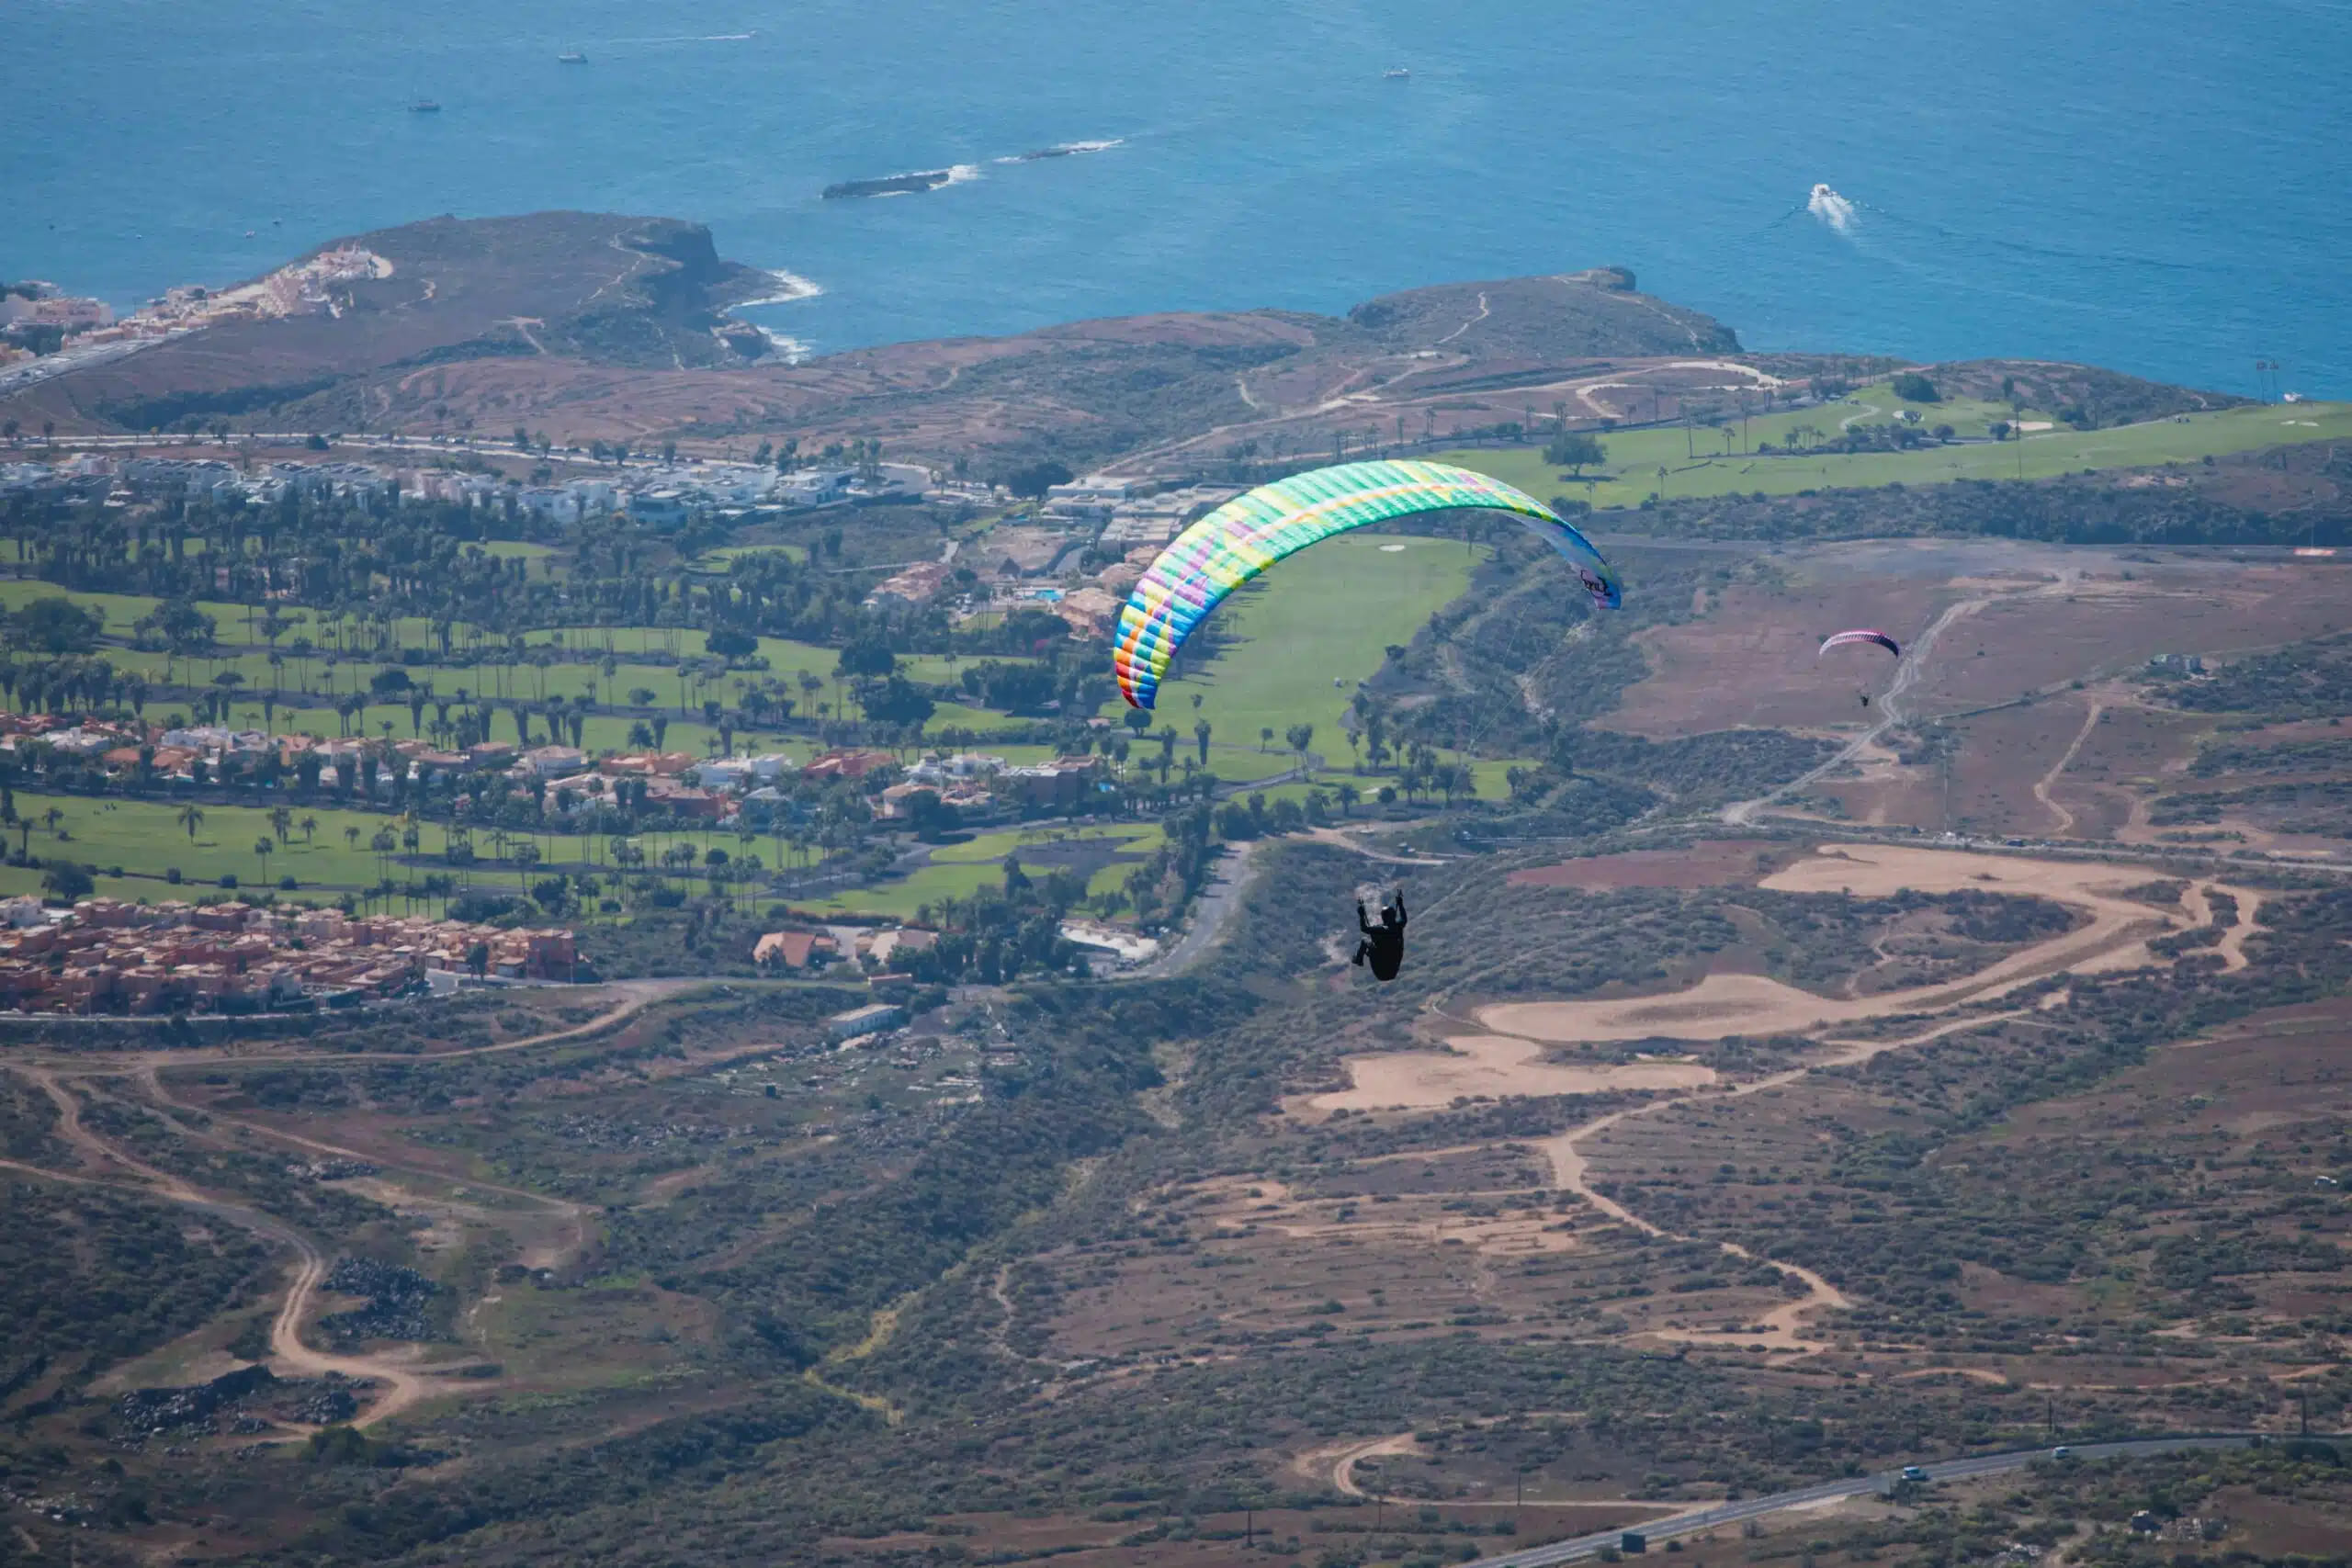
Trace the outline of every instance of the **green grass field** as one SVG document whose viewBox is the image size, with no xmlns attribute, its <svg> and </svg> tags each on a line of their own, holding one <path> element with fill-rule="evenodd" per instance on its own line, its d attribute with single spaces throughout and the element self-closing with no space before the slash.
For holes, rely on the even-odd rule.
<svg viewBox="0 0 2352 1568">
<path fill-rule="evenodd" d="M 929 864 L 904 878 L 868 888 L 848 890 L 807 907 L 820 913 L 869 915 L 910 920 L 923 904 L 936 905 L 947 897 L 968 898 L 980 889 L 1001 885 L 1003 858 L 1046 840 L 1104 840 L 1115 843 L 1124 858 L 1101 869 L 1090 879 L 1089 891 L 1095 894 L 1120 888 L 1136 862 L 1155 852 L 1165 840 L 1161 829 L 1152 824 L 1120 824 L 1075 829 L 1024 828 L 979 834 L 965 843 L 941 846 L 933 852 Z"/>
<path fill-rule="evenodd" d="M 695 570 L 722 572 L 738 558 L 777 554 L 795 563 L 805 563 L 808 558 L 808 547 L 799 545 L 748 545 L 720 547 L 705 552 L 692 562 Z"/>
<path fill-rule="evenodd" d="M 2309 441 L 2352 438 L 2352 403 L 2257 405 L 2091 432 L 2057 427 L 2007 442 L 1931 446 L 1904 453 L 1771 455 L 1724 452 L 1724 435 L 1739 436 L 1738 421 L 1714 430 L 1651 429 L 1607 434 L 1605 476 L 1578 482 L 1544 462 L 1540 448 L 1461 451 L 1436 457 L 1496 477 L 1545 500 L 1560 494 L 1589 500 L 1598 509 L 1634 507 L 1662 488 L 1668 499 L 1755 492 L 1779 496 L 1808 490 L 1931 484 L 1962 479 L 2039 479 L 2090 469 L 2149 467 Z M 1883 388 L 1873 386 L 1838 404 L 1750 419 L 1747 439 L 1785 446 L 1794 426 L 1807 425 L 1833 435 L 1841 420 L 1883 423 L 1898 407 L 1917 409 L 1926 428 L 1950 422 L 1961 434 L 1982 434 L 1989 419 L 2010 417 L 2006 405 L 1975 403 L 1904 404 Z M 2051 418 L 2027 411 L 2025 423 Z"/>
<path fill-rule="evenodd" d="M 1359 682 L 1380 670 L 1387 645 L 1408 642 L 1433 613 L 1465 592 L 1476 558 L 1458 541 L 1358 533 L 1324 541 L 1237 592 L 1215 613 L 1232 643 L 1220 658 L 1169 682 L 1159 690 L 1154 726 L 1171 725 L 1180 732 L 1180 753 L 1191 744 L 1194 719 L 1206 718 L 1213 726 L 1214 769 L 1222 778 L 1251 776 L 1226 764 L 1256 754 L 1261 728 L 1276 733 L 1265 774 L 1290 767 L 1282 737 L 1290 725 L 1304 722 L 1316 727 L 1315 749 L 1328 757 L 1347 756 L 1340 723 Z M 1115 700 L 1102 710 L 1113 717 L 1126 710 Z"/>
<path fill-rule="evenodd" d="M 16 799 L 20 817 L 32 820 L 28 841 L 14 829 L 10 834 L 42 859 L 61 858 L 130 874 L 126 888 L 107 887 L 119 896 L 152 900 L 202 892 L 225 874 L 234 874 L 244 887 L 274 887 L 281 877 L 294 875 L 307 891 L 374 886 L 379 871 L 367 840 L 393 819 L 379 813 L 289 805 L 296 824 L 313 818 L 318 826 L 307 838 L 298 825 L 264 863 L 253 848 L 262 837 L 274 837 L 266 808 L 204 806 L 193 836 L 175 818 L 178 807 L 162 802 L 107 800 L 18 791 Z M 421 822 L 421 854 L 437 858 L 445 849 L 444 829 L 437 823 Z M 162 880 L 167 869 L 177 869 L 187 883 L 203 885 L 183 894 Z M 42 821 L 51 808 L 61 813 L 54 831 Z M 345 829 L 358 829 L 356 848 L 345 840 Z"/>
</svg>

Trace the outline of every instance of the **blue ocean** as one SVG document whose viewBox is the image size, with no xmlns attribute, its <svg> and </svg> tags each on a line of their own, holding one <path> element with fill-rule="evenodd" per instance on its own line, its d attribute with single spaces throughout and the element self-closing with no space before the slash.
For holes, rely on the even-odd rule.
<svg viewBox="0 0 2352 1568">
<path fill-rule="evenodd" d="M 1890 0 L 1649 6 L 1526 0 L 1442 6 L 1392 0 L 9 0 L 0 54 L 0 276 L 36 276 L 129 305 L 175 284 L 249 277 L 327 238 L 445 212 L 482 215 L 564 207 L 673 215 L 710 224 L 723 254 L 806 279 L 822 292 L 754 312 L 765 327 L 821 351 L 1153 310 L 1272 307 L 1327 311 L 1411 285 L 1624 264 L 1646 290 L 1718 315 L 1752 347 L 2075 358 L 2229 391 L 2256 391 L 2256 360 L 2279 360 L 2286 389 L 2352 396 L 2352 4 L 2340 0 L 2083 0 L 2057 6 L 1938 6 Z M 955 168 L 940 189 L 887 199 L 820 200 L 831 181 Z M 1806 210 L 1815 184 L 1831 186 L 1844 207 Z"/>
</svg>

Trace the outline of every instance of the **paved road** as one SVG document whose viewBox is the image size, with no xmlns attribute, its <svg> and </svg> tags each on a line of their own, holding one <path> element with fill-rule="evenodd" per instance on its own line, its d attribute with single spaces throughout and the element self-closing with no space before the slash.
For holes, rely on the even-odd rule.
<svg viewBox="0 0 2352 1568">
<path fill-rule="evenodd" d="M 1249 882 L 1253 840 L 1228 846 L 1196 902 L 1192 919 L 1180 940 L 1159 958 L 1124 977 L 1137 979 L 1168 977 L 1188 969 L 1221 935 L 1229 919 L 1238 908 L 1240 896 Z"/>
<path fill-rule="evenodd" d="M 1847 1478 L 1804 1489 L 1715 1506 L 1706 1509 L 1640 1523 L 1634 1526 L 1653 1543 L 1810 1504 L 1891 1490 L 1899 1479 L 1899 1471 Z M 1583 1560 L 1619 1543 L 1624 1526 L 1479 1561 L 1471 1568 L 1542 1568 Z M 2094 1459 L 2199 1449 L 2247 1447 L 2251 1435 L 2211 1435 L 2070 1445 L 2076 1458 Z M 2051 1453 L 2050 1447 L 2040 1447 L 1924 1465 L 1931 1481 L 1957 1480 L 2020 1470 Z"/>
</svg>

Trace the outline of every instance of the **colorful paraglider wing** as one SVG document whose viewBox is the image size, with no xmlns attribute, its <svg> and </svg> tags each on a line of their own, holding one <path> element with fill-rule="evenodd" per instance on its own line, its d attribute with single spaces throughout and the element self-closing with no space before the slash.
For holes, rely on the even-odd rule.
<svg viewBox="0 0 2352 1568">
<path fill-rule="evenodd" d="M 1901 649 L 1894 638 L 1881 631 L 1867 629 L 1855 629 L 1834 634 L 1822 643 L 1817 654 L 1825 654 L 1834 648 L 1857 644 L 1873 644 L 1900 659 Z"/>
<path fill-rule="evenodd" d="M 1282 558 L 1333 535 L 1408 515 L 1444 510 L 1478 509 L 1510 512 L 1568 561 L 1596 604 L 1615 608 L 1621 602 L 1621 583 L 1614 570 L 1580 533 L 1532 497 L 1482 474 L 1441 464 L 1399 460 L 1354 463 L 1313 470 L 1250 491 L 1191 525 L 1151 563 L 1121 613 L 1114 641 L 1114 664 L 1123 695 L 1131 705 L 1148 710 L 1174 654 L 1193 630 L 1228 593 Z"/>
</svg>

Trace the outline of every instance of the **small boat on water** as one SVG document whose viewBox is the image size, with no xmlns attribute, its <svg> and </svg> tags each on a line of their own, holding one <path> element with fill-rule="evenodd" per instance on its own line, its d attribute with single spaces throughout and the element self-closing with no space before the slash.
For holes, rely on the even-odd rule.
<svg viewBox="0 0 2352 1568">
<path fill-rule="evenodd" d="M 560 53 L 557 58 L 558 62 L 567 64 L 583 64 L 587 62 L 587 58 L 582 51 L 571 50 Z"/>
<path fill-rule="evenodd" d="M 1408 68 L 1400 65 L 1390 67 L 1384 72 L 1384 79 L 1393 81 L 1409 80 L 1411 73 Z"/>
<path fill-rule="evenodd" d="M 436 101 L 424 98 L 414 99 L 409 106 L 410 112 L 418 114 L 439 113 L 442 106 Z"/>
</svg>

